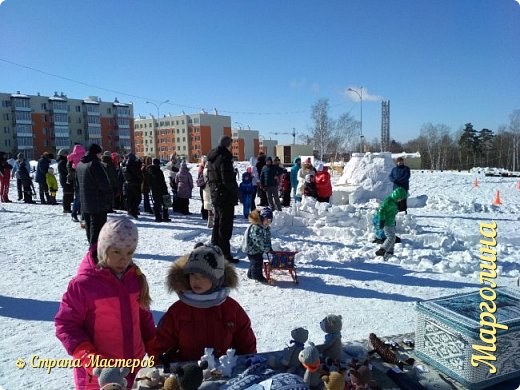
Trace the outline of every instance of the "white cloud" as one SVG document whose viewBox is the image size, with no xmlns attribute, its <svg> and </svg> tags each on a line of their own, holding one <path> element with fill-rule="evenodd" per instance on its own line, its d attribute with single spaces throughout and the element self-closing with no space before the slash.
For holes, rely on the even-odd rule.
<svg viewBox="0 0 520 390">
<path fill-rule="evenodd" d="M 384 97 L 377 95 L 371 95 L 366 87 L 346 87 L 343 92 L 344 96 L 354 101 L 358 101 L 360 100 L 360 96 L 362 96 L 364 102 L 365 101 L 371 101 L 378 102 L 384 100 Z"/>
<path fill-rule="evenodd" d="M 2 5 L 2 3 L 6 0 L 0 0 L 0 5 Z"/>
<path fill-rule="evenodd" d="M 520 5 L 520 0 L 515 0 L 519 5 Z M 520 390 L 520 385 L 519 388 Z"/>
</svg>

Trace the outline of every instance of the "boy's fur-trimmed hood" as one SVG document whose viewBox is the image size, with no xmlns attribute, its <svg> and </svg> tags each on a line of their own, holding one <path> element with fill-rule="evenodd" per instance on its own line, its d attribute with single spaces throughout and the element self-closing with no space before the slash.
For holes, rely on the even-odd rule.
<svg viewBox="0 0 520 390">
<path fill-rule="evenodd" d="M 174 262 L 169 269 L 166 282 L 169 292 L 182 293 L 191 290 L 189 283 L 189 279 L 188 275 L 184 274 L 184 270 L 186 267 L 188 261 L 189 255 L 184 255 Z M 221 288 L 237 288 L 239 284 L 238 275 L 234 266 L 226 261 L 224 273 L 224 280 Z"/>
</svg>

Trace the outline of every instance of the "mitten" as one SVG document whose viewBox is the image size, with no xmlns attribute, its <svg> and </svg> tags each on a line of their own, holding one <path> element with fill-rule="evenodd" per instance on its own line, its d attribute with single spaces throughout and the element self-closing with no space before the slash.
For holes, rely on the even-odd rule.
<svg viewBox="0 0 520 390">
<path fill-rule="evenodd" d="M 385 224 L 384 220 L 380 220 L 379 223 L 380 230 L 381 229 L 383 229 L 385 225 Z"/>
<path fill-rule="evenodd" d="M 73 358 L 79 360 L 82 366 L 90 376 L 94 368 L 92 363 L 95 361 L 96 349 L 90 341 L 86 341 L 79 344 L 76 348 L 73 353 Z"/>
</svg>

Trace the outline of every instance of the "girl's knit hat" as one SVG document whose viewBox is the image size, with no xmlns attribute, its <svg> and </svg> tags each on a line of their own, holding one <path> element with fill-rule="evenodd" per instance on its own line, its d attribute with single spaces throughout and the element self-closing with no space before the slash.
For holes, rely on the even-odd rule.
<svg viewBox="0 0 520 390">
<path fill-rule="evenodd" d="M 98 259 L 101 261 L 105 261 L 107 252 L 110 247 L 115 247 L 123 249 L 136 249 L 138 241 L 138 231 L 136 226 L 128 217 L 120 217 L 116 218 L 110 218 L 103 226 L 99 234 L 97 244 L 97 249 Z"/>
</svg>

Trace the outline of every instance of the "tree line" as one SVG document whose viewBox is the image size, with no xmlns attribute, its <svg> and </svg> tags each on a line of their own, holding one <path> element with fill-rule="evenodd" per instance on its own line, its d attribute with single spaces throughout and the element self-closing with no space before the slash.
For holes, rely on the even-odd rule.
<svg viewBox="0 0 520 390">
<path fill-rule="evenodd" d="M 403 143 L 391 139 L 388 151 L 394 153 L 405 152 L 419 152 L 421 156 L 421 168 L 437 170 L 465 170 L 475 167 L 495 167 L 516 171 L 520 171 L 520 108 L 512 112 L 509 117 L 509 124 L 500 126 L 496 131 L 485 128 L 477 130 L 471 122 L 466 123 L 463 128 L 454 131 L 445 124 L 437 124 L 427 123 L 422 126 L 418 137 Z M 301 142 L 313 146 L 316 156 L 321 159 L 327 158 L 334 159 L 341 157 L 348 157 L 353 152 L 359 151 L 359 142 L 360 122 L 355 120 L 349 113 L 342 114 L 336 119 L 330 117 L 328 113 L 329 106 L 328 99 L 320 99 L 312 106 L 311 113 L 312 124 L 309 132 L 300 137 Z M 376 152 L 382 151 L 380 140 L 376 138 L 369 142 L 365 142 L 365 151 Z"/>
</svg>

